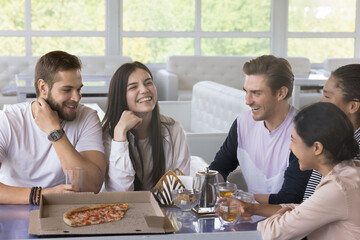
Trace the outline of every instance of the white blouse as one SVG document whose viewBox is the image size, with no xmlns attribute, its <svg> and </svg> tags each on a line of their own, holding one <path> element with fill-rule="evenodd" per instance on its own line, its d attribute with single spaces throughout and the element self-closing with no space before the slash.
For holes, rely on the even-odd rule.
<svg viewBox="0 0 360 240">
<path fill-rule="evenodd" d="M 134 191 L 134 182 L 136 171 L 132 164 L 129 153 L 129 141 L 118 142 L 111 139 L 110 134 L 106 133 L 104 135 L 105 155 L 108 162 L 108 168 L 107 175 L 105 178 L 105 187 L 106 191 Z M 166 167 L 165 172 L 177 168 L 181 170 L 185 175 L 189 175 L 190 171 L 190 156 L 184 132 L 179 123 L 175 122 L 174 125 L 168 127 L 171 134 L 171 140 L 169 132 L 165 126 L 162 126 L 162 129 L 165 134 L 165 138 L 163 142 L 164 146 L 164 151 L 166 162 Z M 144 169 L 137 169 L 138 172 L 144 170 L 143 178 L 141 180 L 144 185 L 145 189 L 150 190 L 152 186 L 150 181 L 151 177 L 151 171 L 153 166 L 152 155 L 152 149 L 148 138 L 139 141 L 139 149 L 142 155 Z M 134 153 L 135 160 L 139 162 L 138 166 L 140 166 L 140 161 L 138 153 Z M 134 137 L 131 133 L 130 138 L 130 143 L 134 148 Z M 142 176 L 142 172 L 139 172 L 138 176 Z M 171 146 L 171 141 L 173 142 L 173 146 Z"/>
</svg>

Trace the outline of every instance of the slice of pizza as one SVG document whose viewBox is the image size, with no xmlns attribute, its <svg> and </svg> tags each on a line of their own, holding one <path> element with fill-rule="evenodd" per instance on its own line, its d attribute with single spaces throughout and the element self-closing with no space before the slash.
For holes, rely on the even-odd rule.
<svg viewBox="0 0 360 240">
<path fill-rule="evenodd" d="M 66 224 L 70 226 L 75 227 L 90 225 L 97 224 L 112 222 L 121 220 L 124 216 L 129 207 L 127 203 L 117 204 L 108 204 L 98 205 L 86 206 L 66 211 L 63 215 L 63 219 Z"/>
</svg>

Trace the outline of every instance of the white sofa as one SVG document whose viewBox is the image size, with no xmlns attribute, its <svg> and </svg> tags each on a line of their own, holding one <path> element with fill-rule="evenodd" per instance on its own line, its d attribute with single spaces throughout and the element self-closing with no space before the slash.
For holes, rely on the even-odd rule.
<svg viewBox="0 0 360 240">
<path fill-rule="evenodd" d="M 256 57 L 250 56 L 169 56 L 166 65 L 166 69 L 162 69 L 157 72 L 155 82 L 158 90 L 159 100 L 191 100 L 191 90 L 195 83 L 202 81 L 211 81 L 220 83 L 237 89 L 241 89 L 243 88 L 245 76 L 242 71 L 243 64 Z M 288 57 L 287 59 L 290 63 L 293 69 L 294 74 L 303 76 L 310 74 L 310 67 L 311 65 L 309 59 L 304 57 Z"/>
<path fill-rule="evenodd" d="M 217 152 L 224 141 L 233 122 L 241 112 L 250 109 L 245 103 L 245 91 L 233 88 L 217 83 L 209 81 L 203 81 L 195 84 L 193 88 L 191 101 L 159 101 L 160 111 L 163 114 L 172 117 L 181 124 L 185 131 L 186 136 L 191 155 L 199 156 L 208 163 L 212 162 Z"/>
<path fill-rule="evenodd" d="M 326 72 L 327 75 L 329 76 L 331 72 L 342 66 L 356 63 L 356 64 L 360 64 L 360 58 L 328 58 L 324 60 L 323 67 Z"/>
<path fill-rule="evenodd" d="M 38 57 L 27 57 L 13 56 L 9 56 L 7 57 L 3 56 L 1 57 L 0 58 L 0 88 L 3 89 L 4 87 L 12 84 L 15 85 L 15 75 L 18 74 L 33 74 Z"/>
<path fill-rule="evenodd" d="M 217 83 L 209 81 L 203 81 L 195 84 L 193 88 L 191 101 L 159 101 L 160 112 L 165 115 L 170 116 L 180 123 L 184 129 L 191 156 L 190 174 L 195 177 L 195 171 L 202 170 L 212 162 L 217 152 L 222 145 L 232 124 L 238 115 L 243 111 L 249 110 L 249 108 L 245 103 L 245 91 L 233 88 Z M 247 186 L 241 171 L 239 167 L 228 176 L 228 181 L 236 183 L 239 189 L 247 191 Z"/>
<path fill-rule="evenodd" d="M 118 68 L 125 63 L 131 62 L 132 61 L 131 57 L 127 56 L 80 56 L 80 58 L 82 62 L 82 74 L 87 74 L 108 75 L 113 75 Z"/>
<path fill-rule="evenodd" d="M 16 87 L 15 76 L 16 74 L 33 75 L 36 63 L 39 57 L 8 56 L 6 57 L 0 57 L 0 88 L 2 91 L 0 98 L 0 107 L 2 108 L 3 104 L 9 104 L 17 102 L 16 96 Z M 127 62 L 132 62 L 131 58 L 127 56 L 80 56 L 83 65 L 82 74 L 89 74 L 112 75 L 116 70 L 119 66 Z M 106 99 L 95 98 L 93 99 L 83 99 L 83 102 L 88 102 L 99 101 L 98 104 L 103 108 L 106 104 Z"/>
<path fill-rule="evenodd" d="M 211 81 L 219 83 L 242 90 L 245 76 L 242 72 L 242 67 L 244 63 L 254 58 L 250 56 L 173 56 L 169 56 L 166 65 L 166 69 L 162 69 L 157 72 L 156 85 L 158 89 L 159 99 L 164 100 L 191 100 L 191 90 L 195 83 L 202 81 Z"/>
<path fill-rule="evenodd" d="M 2 110 L 3 104 L 12 104 L 17 102 L 16 94 L 16 90 L 15 75 L 18 74 L 33 74 L 38 57 L 31 57 L 9 56 L 6 57 L 1 55 L 0 60 L 0 88 L 2 92 L 0 96 L 0 106 Z"/>
<path fill-rule="evenodd" d="M 127 56 L 80 56 L 82 63 L 82 74 L 93 75 L 109 75 L 109 82 L 111 77 L 120 66 L 124 64 L 132 61 L 131 57 Z M 81 100 L 82 103 L 97 103 L 102 110 L 106 111 L 107 101 L 107 97 L 83 97 Z"/>
</svg>

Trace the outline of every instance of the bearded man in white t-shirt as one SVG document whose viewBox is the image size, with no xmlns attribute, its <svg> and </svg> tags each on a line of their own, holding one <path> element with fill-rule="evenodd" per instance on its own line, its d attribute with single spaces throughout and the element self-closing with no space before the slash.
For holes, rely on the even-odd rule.
<svg viewBox="0 0 360 240">
<path fill-rule="evenodd" d="M 106 165 L 103 146 L 101 125 L 96 111 L 80 104 L 82 83 L 81 70 L 81 62 L 78 57 L 62 51 L 54 51 L 46 54 L 38 60 L 35 70 L 35 86 L 37 98 L 35 101 L 15 104 L 8 107 L 4 111 L 0 111 L 0 204 L 39 204 L 40 194 L 79 191 L 99 192 L 104 179 Z M 81 167 L 83 175 L 81 190 L 77 185 L 65 184 L 65 169 L 71 169 Z"/>
</svg>

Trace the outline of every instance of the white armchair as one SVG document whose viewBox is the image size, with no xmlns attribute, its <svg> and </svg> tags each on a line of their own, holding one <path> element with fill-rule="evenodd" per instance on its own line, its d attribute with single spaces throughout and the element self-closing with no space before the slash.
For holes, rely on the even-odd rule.
<svg viewBox="0 0 360 240">
<path fill-rule="evenodd" d="M 356 64 L 360 64 L 360 58 L 328 58 L 326 59 L 325 59 L 323 64 L 324 70 L 325 70 L 327 75 L 329 76 L 331 72 L 342 66 L 356 63 Z"/>
<path fill-rule="evenodd" d="M 4 104 L 13 104 L 17 102 L 16 93 L 16 87 L 15 74 L 33 74 L 38 57 L 33 57 L 11 56 L 2 56 L 0 59 L 0 87 L 1 91 L 0 98 L 0 106 L 1 110 Z"/>
<path fill-rule="evenodd" d="M 80 58 L 82 62 L 82 74 L 103 75 L 107 75 L 112 76 L 119 67 L 125 63 L 131 62 L 132 61 L 131 57 L 127 56 L 80 56 Z"/>
<path fill-rule="evenodd" d="M 311 64 L 309 59 L 305 57 L 287 57 L 286 59 L 288 60 L 292 68 L 294 75 L 300 75 L 304 76 L 305 75 L 309 75 L 311 71 Z"/>
<path fill-rule="evenodd" d="M 241 112 L 249 109 L 245 102 L 245 92 L 240 90 L 217 83 L 209 81 L 205 81 L 194 84 L 192 94 L 192 101 L 159 101 L 160 111 L 163 114 L 172 117 L 181 124 L 184 129 L 191 155 L 199 156 L 208 163 L 212 162 L 216 153 L 220 148 L 224 141 L 233 122 Z"/>
<path fill-rule="evenodd" d="M 195 83 L 202 81 L 211 81 L 220 83 L 234 88 L 241 89 L 243 88 L 244 80 L 245 76 L 242 72 L 242 67 L 244 63 L 254 58 L 250 56 L 169 56 L 166 65 L 166 69 L 159 70 L 156 76 L 155 83 L 157 87 L 160 100 L 191 100 L 191 90 Z"/>
<path fill-rule="evenodd" d="M 131 57 L 127 56 L 80 56 L 82 63 L 82 75 L 107 75 L 107 79 L 110 81 L 112 76 L 119 67 L 124 64 L 132 61 Z M 100 96 L 95 97 L 87 96 L 81 99 L 81 103 L 97 103 L 102 110 L 106 111 L 107 101 L 107 96 L 99 97 Z"/>
</svg>

